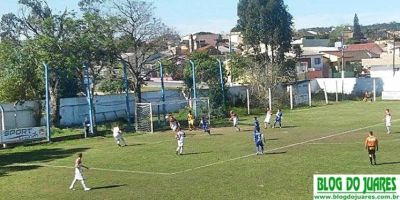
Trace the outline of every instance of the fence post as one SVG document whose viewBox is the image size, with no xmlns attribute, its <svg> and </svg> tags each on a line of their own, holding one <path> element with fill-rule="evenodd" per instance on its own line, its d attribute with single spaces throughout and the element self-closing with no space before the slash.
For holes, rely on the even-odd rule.
<svg viewBox="0 0 400 200">
<path fill-rule="evenodd" d="M 324 91 L 326 104 L 329 104 L 327 92 L 326 87 L 325 80 L 324 83 Z"/>
<path fill-rule="evenodd" d="M 2 123 L 1 130 L 2 132 L 0 134 L 0 143 L 3 143 L 3 133 L 5 130 L 5 126 L 4 122 L 5 124 L 4 113 L 4 109 L 2 105 L 0 105 L 0 109 L 2 121 L 0 122 Z M 3 148 L 5 148 L 8 146 L 5 144 L 3 144 Z"/>
<path fill-rule="evenodd" d="M 290 102 L 290 107 L 292 111 L 293 109 L 293 87 L 291 84 L 289 87 Z"/>
<path fill-rule="evenodd" d="M 312 104 L 312 100 L 311 87 L 311 79 L 308 83 L 308 89 L 309 101 L 309 105 L 311 108 Z"/>
<path fill-rule="evenodd" d="M 336 102 L 338 102 L 338 84 L 337 79 L 335 80 L 336 86 Z"/>
<path fill-rule="evenodd" d="M 269 102 L 269 109 L 272 110 L 272 99 L 271 88 L 268 88 Z"/>
<path fill-rule="evenodd" d="M 247 99 L 247 105 L 248 115 L 250 115 L 250 100 L 249 93 L 249 89 L 246 89 Z"/>
<path fill-rule="evenodd" d="M 376 102 L 376 80 L 377 79 L 373 78 L 373 101 Z"/>
</svg>

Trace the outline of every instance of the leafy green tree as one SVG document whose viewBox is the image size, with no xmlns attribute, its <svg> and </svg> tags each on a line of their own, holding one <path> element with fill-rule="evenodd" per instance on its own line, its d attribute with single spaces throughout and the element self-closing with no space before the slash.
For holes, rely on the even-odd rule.
<svg viewBox="0 0 400 200">
<path fill-rule="evenodd" d="M 19 0 L 18 2 L 24 10 L 21 16 L 17 16 L 12 13 L 2 17 L 2 24 L 8 24 L 8 26 L 2 28 L 2 33 L 7 36 L 9 41 L 14 41 L 15 45 L 25 46 L 24 49 L 29 50 L 29 55 L 20 59 L 28 59 L 27 63 L 32 63 L 36 70 L 41 71 L 43 70 L 42 62 L 46 63 L 52 67 L 50 75 L 50 89 L 52 112 L 52 124 L 58 127 L 60 118 L 59 112 L 61 92 L 66 92 L 66 94 L 76 94 L 77 87 L 72 87 L 75 79 L 73 69 L 76 65 L 76 59 L 70 55 L 72 45 L 70 40 L 73 33 L 77 32 L 77 27 L 74 18 L 74 13 L 66 10 L 58 14 L 53 13 L 46 1 L 40 0 Z"/>
<path fill-rule="evenodd" d="M 243 35 L 245 44 L 250 45 L 257 55 L 262 54 L 261 59 L 266 63 L 280 63 L 284 62 L 284 53 L 289 51 L 291 46 L 290 41 L 291 43 L 293 32 L 293 17 L 287 10 L 286 6 L 282 0 L 240 0 L 238 4 L 238 14 L 239 18 L 238 22 L 238 26 Z M 266 50 L 263 54 L 261 51 L 260 44 L 265 45 Z"/>
<path fill-rule="evenodd" d="M 251 95 L 261 103 L 267 102 L 268 87 L 273 89 L 280 85 L 293 83 L 297 78 L 295 71 L 295 65 L 285 59 L 285 53 L 291 51 L 291 44 L 293 33 L 293 17 L 287 10 L 286 6 L 282 0 L 240 0 L 238 4 L 238 28 L 241 32 L 244 38 L 244 45 L 246 45 L 249 61 L 247 72 L 247 78 L 250 82 Z"/>
<path fill-rule="evenodd" d="M 190 55 L 189 59 L 195 63 L 195 74 L 197 83 L 206 83 L 208 87 L 208 96 L 210 100 L 210 106 L 213 110 L 212 115 L 219 117 L 225 116 L 227 111 L 226 109 L 226 105 L 224 105 L 222 96 L 226 95 L 226 91 L 222 91 L 221 86 L 220 77 L 219 66 L 216 59 L 210 56 L 205 52 L 195 52 Z M 184 82 L 187 87 L 193 89 L 192 69 L 191 65 L 187 62 L 187 64 L 184 70 Z M 224 80 L 224 85 L 226 82 L 226 74 L 223 68 Z"/>
<path fill-rule="evenodd" d="M 253 61 L 251 57 L 252 56 L 245 56 L 247 57 L 235 53 L 231 53 L 229 56 L 228 65 L 230 69 L 230 71 L 229 73 L 231 77 L 231 81 L 234 82 L 240 80 L 244 80 L 242 81 L 246 82 L 249 80 L 245 80 L 248 78 L 248 69 L 252 67 L 251 65 Z"/>
</svg>

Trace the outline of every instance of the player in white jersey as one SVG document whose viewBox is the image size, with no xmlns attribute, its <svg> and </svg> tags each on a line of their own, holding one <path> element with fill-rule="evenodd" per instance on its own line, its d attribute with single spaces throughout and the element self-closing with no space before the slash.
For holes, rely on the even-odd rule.
<svg viewBox="0 0 400 200">
<path fill-rule="evenodd" d="M 90 189 L 85 185 L 84 180 L 85 179 L 83 175 L 83 168 L 89 169 L 89 168 L 83 165 L 82 162 L 82 153 L 80 153 L 79 152 L 78 157 L 75 161 L 75 165 L 74 167 L 75 171 L 75 175 L 74 179 L 69 188 L 70 190 L 74 190 L 74 185 L 77 180 L 81 181 L 81 183 L 84 189 L 84 191 L 89 191 Z"/>
<path fill-rule="evenodd" d="M 176 150 L 176 154 L 182 155 L 183 152 L 184 142 L 185 133 L 178 127 L 177 130 L 176 137 L 178 144 L 178 146 Z"/>
<path fill-rule="evenodd" d="M 272 113 L 271 109 L 268 108 L 267 111 L 266 116 L 264 122 L 264 128 L 268 128 L 270 126 L 271 116 L 272 118 Z"/>
<path fill-rule="evenodd" d="M 171 129 L 174 131 L 178 131 L 177 130 L 180 126 L 179 122 L 178 121 L 172 114 L 171 112 L 168 116 L 169 121 Z"/>
<path fill-rule="evenodd" d="M 385 125 L 387 130 L 387 134 L 391 134 L 391 127 L 392 117 L 389 109 L 386 109 L 385 112 L 385 119 L 384 117 Z"/>
<path fill-rule="evenodd" d="M 126 143 L 123 137 L 122 132 L 119 128 L 118 126 L 117 126 L 113 128 L 113 135 L 114 139 L 117 141 L 118 146 L 123 147 L 121 146 L 126 146 Z"/>
<path fill-rule="evenodd" d="M 240 129 L 238 125 L 238 121 L 239 119 L 237 114 L 232 111 L 230 111 L 230 119 L 228 120 L 233 121 L 233 127 L 235 127 L 236 131 L 240 131 Z"/>
</svg>

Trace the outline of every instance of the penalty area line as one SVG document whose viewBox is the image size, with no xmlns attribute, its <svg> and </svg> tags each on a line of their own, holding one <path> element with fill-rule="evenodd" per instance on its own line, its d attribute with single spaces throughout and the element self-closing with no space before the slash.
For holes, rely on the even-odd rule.
<svg viewBox="0 0 400 200">
<path fill-rule="evenodd" d="M 374 127 L 380 125 L 382 125 L 382 123 L 378 123 L 378 124 L 368 126 L 360 128 L 358 128 L 342 132 L 329 135 L 304 141 L 302 142 L 295 143 L 272 149 L 265 151 L 266 152 L 272 152 L 278 150 L 284 149 L 304 144 L 321 140 L 338 136 L 353 132 L 362 130 Z M 238 157 L 220 161 L 201 166 L 172 173 L 170 174 L 174 175 L 179 174 L 196 170 L 213 166 L 233 161 L 253 156 L 257 155 L 255 154 L 257 153 L 254 153 L 250 154 Z M 395 121 L 399 121 L 397 120 L 392 120 Z"/>
</svg>

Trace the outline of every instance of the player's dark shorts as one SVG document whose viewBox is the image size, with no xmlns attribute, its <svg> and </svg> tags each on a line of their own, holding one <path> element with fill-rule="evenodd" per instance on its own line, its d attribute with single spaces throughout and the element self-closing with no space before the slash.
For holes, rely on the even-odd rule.
<svg viewBox="0 0 400 200">
<path fill-rule="evenodd" d="M 262 146 L 263 147 L 264 146 L 263 142 L 256 142 L 256 145 L 257 147 Z"/>
<path fill-rule="evenodd" d="M 375 149 L 368 149 L 368 154 L 375 154 Z"/>
</svg>

